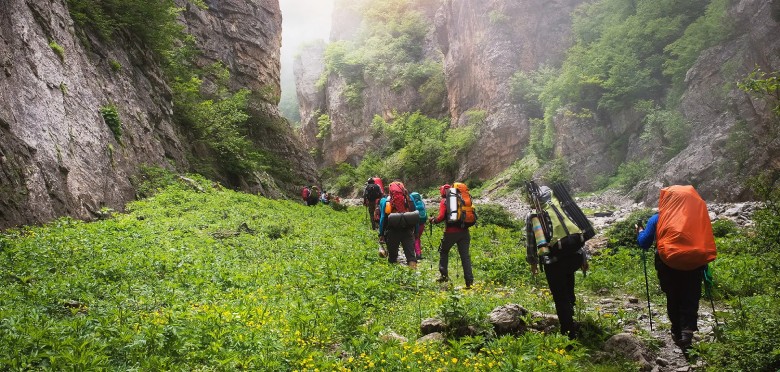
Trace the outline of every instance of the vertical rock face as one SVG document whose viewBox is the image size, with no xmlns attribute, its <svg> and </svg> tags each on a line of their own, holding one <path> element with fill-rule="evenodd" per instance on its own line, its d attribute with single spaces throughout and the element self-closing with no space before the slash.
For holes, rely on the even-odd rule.
<svg viewBox="0 0 780 372">
<path fill-rule="evenodd" d="M 316 183 L 316 166 L 303 144 L 294 134 L 291 127 L 281 118 L 277 107 L 280 96 L 280 84 L 281 12 L 278 0 L 207 0 L 208 10 L 199 9 L 186 1 L 183 5 L 187 8 L 183 14 L 187 32 L 196 37 L 198 46 L 203 52 L 199 64 L 203 67 L 220 61 L 231 71 L 230 88 L 234 90 L 245 88 L 253 92 L 248 113 L 253 117 L 248 122 L 251 139 L 261 148 L 271 153 L 276 160 L 269 173 L 290 175 L 292 179 L 276 179 L 271 186 L 265 176 L 232 181 L 243 189 L 273 197 L 282 197 L 284 193 L 291 194 L 297 193 L 297 184 L 304 182 L 308 184 Z"/>
<path fill-rule="evenodd" d="M 208 10 L 199 9 L 187 1 L 183 4 L 186 8 L 184 15 L 186 30 L 197 39 L 197 44 L 203 52 L 199 64 L 205 66 L 217 62 L 223 62 L 231 72 L 231 89 L 247 88 L 260 94 L 274 106 L 278 103 L 280 92 L 280 67 L 281 29 L 282 20 L 278 0 L 207 0 Z"/>
<path fill-rule="evenodd" d="M 780 176 L 780 119 L 771 112 L 771 108 L 778 103 L 749 95 L 736 88 L 734 82 L 743 79 L 757 66 L 763 71 L 780 71 L 780 22 L 772 17 L 772 1 L 744 0 L 734 3 L 729 12 L 735 23 L 735 37 L 724 43 L 704 52 L 686 75 L 687 88 L 680 109 L 692 126 L 690 145 L 667 163 L 648 184 L 637 187 L 646 195 L 645 200 L 652 203 L 658 200 L 658 187 L 673 184 L 693 184 L 704 199 L 729 201 L 746 199 L 751 196 L 744 181 L 756 175 L 768 171 L 774 174 L 775 187 Z"/>
<path fill-rule="evenodd" d="M 86 49 L 78 38 L 65 3 L 40 0 L 3 0 L 0 13 L 0 228 L 47 221 L 65 215 L 87 219 L 96 216 L 103 207 L 119 209 L 136 195 L 130 179 L 142 165 L 156 165 L 186 171 L 189 167 L 188 158 L 193 153 L 186 136 L 174 123 L 170 92 L 154 59 L 132 41 L 122 40 L 104 44 L 98 39 L 89 39 L 90 48 Z M 209 11 L 188 7 L 183 16 L 189 31 L 195 35 L 203 51 L 201 64 L 223 61 L 230 71 L 232 89 L 249 88 L 255 93 L 250 104 L 250 131 L 254 141 L 277 161 L 276 166 L 292 178 L 270 180 L 262 174 L 255 180 L 236 180 L 233 185 L 273 196 L 295 192 L 295 183 L 314 180 L 316 172 L 312 159 L 277 113 L 279 90 L 281 15 L 277 0 L 208 1 Z M 113 106 L 122 125 L 113 132 L 99 110 Z"/>
<path fill-rule="evenodd" d="M 476 2 L 465 0 L 446 0 L 436 16 L 437 34 L 441 48 L 445 55 L 445 73 L 448 92 L 450 114 L 455 125 L 464 125 L 467 121 L 464 114 L 470 110 L 483 110 L 488 114 L 475 149 L 469 157 L 470 161 L 460 170 L 461 176 L 491 177 L 505 168 L 518 158 L 528 141 L 529 125 L 521 107 L 512 103 L 509 96 L 511 76 L 518 71 L 533 71 L 543 64 L 558 66 L 570 44 L 571 11 L 583 0 L 531 0 L 517 1 L 495 0 Z"/>
<path fill-rule="evenodd" d="M 324 52 L 326 47 L 324 42 L 318 42 L 302 47 L 294 61 L 294 74 L 302 126 L 301 137 L 305 145 L 309 148 L 317 148 L 317 142 L 316 136 L 318 132 L 317 125 L 317 119 L 320 114 L 322 109 L 326 106 L 325 87 L 319 87 L 317 83 L 324 72 Z"/>
<path fill-rule="evenodd" d="M 294 68 L 301 113 L 302 136 L 307 146 L 320 150 L 321 156 L 318 164 L 325 167 L 344 162 L 356 164 L 367 154 L 378 147 L 377 139 L 372 134 L 372 120 L 377 114 L 385 119 L 393 118 L 394 112 L 413 112 L 421 109 L 422 98 L 414 86 L 391 87 L 366 76 L 363 81 L 365 85 L 357 100 L 349 101 L 345 94 L 348 88 L 348 82 L 342 77 L 336 74 L 327 75 L 327 83 L 321 88 L 316 85 L 322 76 L 324 69 L 324 45 L 314 45 L 307 46 L 296 59 Z M 334 12 L 334 28 L 331 33 L 332 40 L 352 40 L 358 37 L 358 30 L 363 21 L 359 12 L 355 10 L 354 5 L 344 4 L 344 8 L 337 8 Z M 439 2 L 428 0 L 414 3 L 415 9 L 432 22 Z M 425 58 L 441 59 L 432 31 L 426 38 L 423 47 Z M 315 138 L 319 131 L 317 119 L 321 114 L 328 114 L 332 124 L 328 134 L 319 139 Z"/>
<path fill-rule="evenodd" d="M 174 163 L 187 167 L 186 149 L 176 127 L 172 126 L 170 96 L 156 67 L 139 63 L 146 59 L 139 52 L 121 49 L 116 45 L 102 45 L 96 40 L 91 41 L 98 47 L 88 52 L 76 37 L 72 22 L 63 2 L 5 0 L 0 13 L 0 186 L 0 228 L 21 224 L 42 222 L 64 215 L 86 218 L 92 217 L 103 207 L 119 208 L 135 194 L 129 179 L 141 164 L 162 165 Z M 100 108 L 114 104 L 122 122 L 119 136 L 115 136 L 101 115 Z M 110 60 L 120 64 L 121 69 L 111 69 Z"/>
</svg>

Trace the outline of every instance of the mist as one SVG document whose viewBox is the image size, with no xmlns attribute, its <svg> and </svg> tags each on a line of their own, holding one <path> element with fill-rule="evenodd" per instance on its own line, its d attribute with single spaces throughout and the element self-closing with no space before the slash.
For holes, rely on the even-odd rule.
<svg viewBox="0 0 780 372">
<path fill-rule="evenodd" d="M 282 44 L 280 53 L 281 65 L 281 86 L 282 92 L 280 106 L 283 115 L 294 122 L 299 121 L 299 114 L 297 110 L 297 101 L 293 71 L 293 61 L 301 45 L 319 39 L 328 42 L 331 26 L 331 18 L 334 0 L 280 0 L 280 6 L 283 20 L 282 27 Z"/>
</svg>

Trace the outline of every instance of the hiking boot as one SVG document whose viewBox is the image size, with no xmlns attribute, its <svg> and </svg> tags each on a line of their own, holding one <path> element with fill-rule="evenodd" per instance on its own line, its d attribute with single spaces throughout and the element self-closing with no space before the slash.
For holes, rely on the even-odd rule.
<svg viewBox="0 0 780 372">
<path fill-rule="evenodd" d="M 672 340 L 674 344 L 679 346 L 680 342 L 681 336 L 679 332 L 672 332 L 671 335 Z"/>
<path fill-rule="evenodd" d="M 409 267 L 414 270 L 418 269 L 417 268 L 417 263 L 416 261 L 412 261 L 408 263 L 408 267 Z"/>
<path fill-rule="evenodd" d="M 440 283 L 447 282 L 449 281 L 449 278 L 446 276 L 440 276 L 436 281 Z"/>
<path fill-rule="evenodd" d="M 685 330 L 683 330 L 680 338 L 678 343 L 677 341 L 677 344 L 681 349 L 685 354 L 692 345 L 693 335 L 693 331 Z"/>
<path fill-rule="evenodd" d="M 422 255 L 416 255 L 416 260 L 419 261 L 423 259 Z"/>
</svg>

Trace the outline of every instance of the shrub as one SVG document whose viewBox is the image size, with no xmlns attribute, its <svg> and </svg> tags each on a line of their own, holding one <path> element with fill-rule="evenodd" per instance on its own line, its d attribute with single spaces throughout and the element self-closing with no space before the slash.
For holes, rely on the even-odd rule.
<svg viewBox="0 0 780 372">
<path fill-rule="evenodd" d="M 502 205 L 494 204 L 481 204 L 476 207 L 478 218 L 478 223 L 481 225 L 494 225 L 517 231 L 523 229 L 524 222 L 519 220 L 504 207 Z"/>
<path fill-rule="evenodd" d="M 551 162 L 549 167 L 546 172 L 542 177 L 544 183 L 549 184 L 558 183 L 562 183 L 566 184 L 570 181 L 568 167 L 564 158 L 558 157 Z"/>
<path fill-rule="evenodd" d="M 116 141 L 121 143 L 122 125 L 116 106 L 112 104 L 110 104 L 100 108 L 100 112 L 105 122 L 111 131 Z"/>
<path fill-rule="evenodd" d="M 652 210 L 648 209 L 644 209 L 642 210 L 634 211 L 624 220 L 615 222 L 605 233 L 605 235 L 608 241 L 608 247 L 614 250 L 625 247 L 634 248 L 638 248 L 637 241 L 637 236 L 635 226 L 639 220 L 644 225 L 653 214 Z"/>
<path fill-rule="evenodd" d="M 55 41 L 51 40 L 48 45 L 52 50 L 59 58 L 63 63 L 64 61 L 64 48 Z"/>
<path fill-rule="evenodd" d="M 721 238 L 738 233 L 738 228 L 737 224 L 733 221 L 728 219 L 721 219 L 712 222 L 713 235 L 717 238 Z"/>
<path fill-rule="evenodd" d="M 625 191 L 629 190 L 642 180 L 649 175 L 650 167 L 648 162 L 644 160 L 637 162 L 627 162 L 620 165 L 617 173 L 614 177 L 613 183 L 615 184 Z"/>
<path fill-rule="evenodd" d="M 113 72 L 117 72 L 121 71 L 122 67 L 121 63 L 114 59 L 110 59 L 108 63 Z"/>
</svg>

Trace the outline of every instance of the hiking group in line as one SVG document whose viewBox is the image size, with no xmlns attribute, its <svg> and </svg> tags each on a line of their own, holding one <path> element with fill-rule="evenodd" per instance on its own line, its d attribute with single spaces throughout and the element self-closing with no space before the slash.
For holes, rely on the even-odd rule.
<svg viewBox="0 0 780 372">
<path fill-rule="evenodd" d="M 648 220 L 646 228 L 638 221 L 636 228 L 638 245 L 646 252 L 656 241 L 655 266 L 660 286 L 667 298 L 667 313 L 671 326 L 671 338 L 686 356 L 697 328 L 699 302 L 702 294 L 701 286 L 709 263 L 715 259 L 716 251 L 711 224 L 705 203 L 692 186 L 670 186 L 661 190 L 657 213 Z M 476 223 L 477 218 L 468 189 L 464 183 L 445 184 L 439 187 L 440 197 L 438 215 L 428 218 L 425 205 L 419 193 L 409 192 L 398 179 L 389 184 L 386 193 L 381 178 L 373 177 L 366 182 L 362 199 L 373 229 L 378 231 L 381 255 L 393 264 L 397 263 L 400 249 L 404 252 L 408 266 L 414 270 L 421 258 L 420 239 L 426 224 L 446 223 L 439 247 L 439 282 L 449 281 L 448 268 L 450 249 L 457 245 L 467 290 L 474 284 L 470 251 L 470 227 Z M 544 272 L 560 324 L 560 332 L 572 339 L 578 337 L 579 325 L 574 321 L 575 291 L 575 271 L 582 270 L 585 276 L 589 268 L 589 256 L 585 242 L 596 235 L 592 225 L 562 184 L 539 187 L 534 181 L 526 182 L 527 200 L 531 208 L 525 220 L 526 260 L 534 277 L 540 270 Z M 648 289 L 648 311 L 650 302 Z"/>
<path fill-rule="evenodd" d="M 327 205 L 332 202 L 336 203 L 340 203 L 340 198 L 336 196 L 331 193 L 324 190 L 321 193 L 317 185 L 309 187 L 310 186 L 302 186 L 301 196 L 303 201 L 305 205 L 310 206 L 314 206 L 320 203 Z"/>
</svg>

